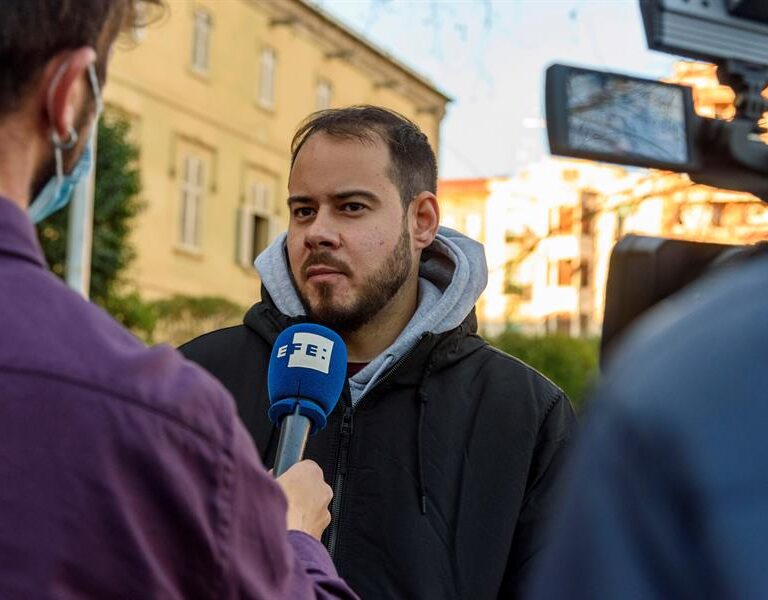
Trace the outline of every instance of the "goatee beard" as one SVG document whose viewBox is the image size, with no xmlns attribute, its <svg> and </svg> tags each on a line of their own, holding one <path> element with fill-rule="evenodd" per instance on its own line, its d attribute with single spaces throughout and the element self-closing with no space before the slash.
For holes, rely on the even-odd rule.
<svg viewBox="0 0 768 600">
<path fill-rule="evenodd" d="M 408 278 L 412 267 L 412 258 L 410 252 L 410 237 L 405 223 L 396 247 L 379 270 L 368 276 L 361 286 L 357 297 L 350 306 L 336 306 L 333 301 L 334 287 L 332 283 L 321 283 L 316 286 L 318 299 L 314 309 L 305 294 L 299 291 L 299 296 L 309 318 L 313 321 L 326 326 L 340 333 L 351 333 L 357 331 L 369 322 L 387 306 L 400 290 Z M 307 263 L 334 266 L 335 261 L 326 251 L 308 259 Z"/>
</svg>

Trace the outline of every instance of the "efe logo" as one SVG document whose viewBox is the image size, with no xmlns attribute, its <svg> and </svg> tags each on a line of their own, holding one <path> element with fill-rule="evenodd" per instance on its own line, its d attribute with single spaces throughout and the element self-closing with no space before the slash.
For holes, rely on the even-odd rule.
<svg viewBox="0 0 768 600">
<path fill-rule="evenodd" d="M 326 374 L 329 372 L 330 362 L 334 342 L 326 338 L 316 334 L 305 332 L 298 332 L 294 334 L 292 343 L 280 346 L 277 353 L 277 358 L 289 357 L 288 368 L 296 367 L 313 369 Z"/>
</svg>

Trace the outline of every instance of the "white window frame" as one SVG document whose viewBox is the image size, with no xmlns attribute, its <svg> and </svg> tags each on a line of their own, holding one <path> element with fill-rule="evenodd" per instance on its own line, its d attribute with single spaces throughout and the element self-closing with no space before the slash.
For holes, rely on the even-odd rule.
<svg viewBox="0 0 768 600">
<path fill-rule="evenodd" d="M 273 109 L 275 105 L 275 97 L 277 62 L 277 54 L 274 48 L 268 46 L 264 46 L 261 51 L 259 65 L 259 74 L 258 103 L 263 107 L 269 109 Z"/>
<path fill-rule="evenodd" d="M 326 110 L 331 107 L 333 95 L 333 87 L 331 82 L 326 79 L 319 79 L 316 84 L 315 99 L 315 110 Z"/>
<path fill-rule="evenodd" d="M 136 7 L 137 15 L 137 21 L 139 24 L 131 28 L 131 37 L 135 43 L 140 43 L 146 38 L 146 26 L 144 25 L 146 18 L 147 8 L 145 4 L 140 3 Z"/>
<path fill-rule="evenodd" d="M 253 253 L 256 232 L 254 228 L 254 217 L 260 217 L 267 221 L 268 233 L 265 247 L 272 243 L 278 234 L 278 219 L 275 213 L 274 200 L 274 186 L 264 181 L 254 181 L 247 187 L 245 202 L 239 209 L 238 256 L 238 263 L 242 266 L 248 268 L 252 267 L 255 257 Z"/>
<path fill-rule="evenodd" d="M 209 73 L 210 59 L 210 49 L 212 29 L 213 24 L 211 15 L 205 10 L 200 9 L 195 11 L 194 16 L 192 46 L 191 67 L 194 71 L 203 74 Z"/>
<path fill-rule="evenodd" d="M 206 175 L 205 170 L 205 162 L 200 156 L 190 153 L 185 155 L 182 164 L 182 172 L 180 194 L 179 229 L 179 246 L 184 249 L 195 252 L 199 252 L 201 248 L 201 216 L 204 204 Z"/>
</svg>

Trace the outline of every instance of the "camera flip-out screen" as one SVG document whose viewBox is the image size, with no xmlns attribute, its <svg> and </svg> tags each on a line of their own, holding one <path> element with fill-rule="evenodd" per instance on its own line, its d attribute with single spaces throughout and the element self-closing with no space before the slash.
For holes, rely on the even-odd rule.
<svg viewBox="0 0 768 600">
<path fill-rule="evenodd" d="M 694 142 L 694 118 L 692 92 L 688 87 L 608 73 L 553 64 L 547 71 L 547 119 L 550 147 L 553 153 L 616 163 L 676 170 L 695 170 L 698 165 Z"/>
</svg>

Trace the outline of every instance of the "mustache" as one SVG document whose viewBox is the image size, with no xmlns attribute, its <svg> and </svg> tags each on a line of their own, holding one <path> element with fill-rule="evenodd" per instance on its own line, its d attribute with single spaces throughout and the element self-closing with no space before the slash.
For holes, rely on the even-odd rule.
<svg viewBox="0 0 768 600">
<path fill-rule="evenodd" d="M 335 257 L 328 251 L 321 251 L 308 256 L 301 268 L 302 276 L 306 277 L 307 270 L 312 266 L 323 265 L 331 268 L 347 276 L 351 275 L 351 270 L 347 264 Z"/>
</svg>

